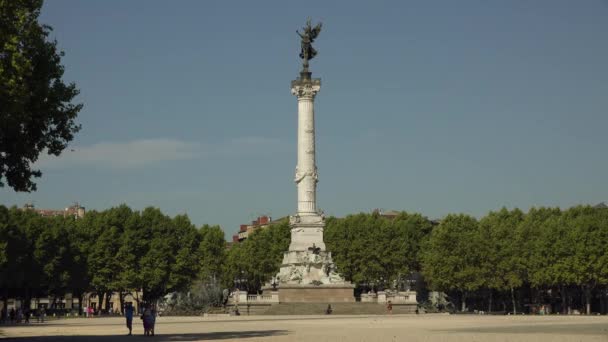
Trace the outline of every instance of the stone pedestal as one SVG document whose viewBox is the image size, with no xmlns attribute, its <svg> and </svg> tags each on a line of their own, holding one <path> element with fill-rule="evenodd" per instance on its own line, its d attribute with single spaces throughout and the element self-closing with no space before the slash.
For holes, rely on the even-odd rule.
<svg viewBox="0 0 608 342">
<path fill-rule="evenodd" d="M 329 284 L 317 286 L 313 285 L 285 285 L 281 286 L 279 293 L 279 303 L 334 303 L 355 302 L 353 286 L 347 286 L 339 284 Z"/>
</svg>

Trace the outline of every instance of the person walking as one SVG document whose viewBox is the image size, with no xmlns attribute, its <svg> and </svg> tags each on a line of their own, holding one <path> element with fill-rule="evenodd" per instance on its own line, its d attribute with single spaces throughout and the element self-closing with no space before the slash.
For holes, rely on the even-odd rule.
<svg viewBox="0 0 608 342">
<path fill-rule="evenodd" d="M 153 319 L 151 305 L 149 304 L 145 304 L 143 313 L 141 317 L 142 317 L 144 330 L 144 336 L 151 336 Z"/>
<path fill-rule="evenodd" d="M 391 301 L 388 301 L 387 306 L 387 310 L 389 315 L 393 313 L 392 312 L 393 306 Z"/>
<path fill-rule="evenodd" d="M 134 308 L 132 304 L 131 302 L 127 303 L 124 309 L 124 313 L 126 321 L 126 325 L 129 331 L 128 336 L 132 336 L 132 324 L 134 312 Z"/>
<path fill-rule="evenodd" d="M 156 308 L 154 304 L 152 304 L 151 307 L 151 311 L 150 324 L 149 328 L 150 330 L 151 336 L 154 336 L 155 334 L 155 324 L 157 313 Z"/>
</svg>

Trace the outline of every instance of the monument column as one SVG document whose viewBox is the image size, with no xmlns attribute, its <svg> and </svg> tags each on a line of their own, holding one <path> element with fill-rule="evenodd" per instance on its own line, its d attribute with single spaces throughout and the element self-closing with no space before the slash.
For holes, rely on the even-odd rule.
<svg viewBox="0 0 608 342">
<path fill-rule="evenodd" d="M 315 154 L 315 125 L 314 100 L 321 87 L 321 79 L 312 78 L 309 69 L 309 62 L 317 53 L 311 44 L 321 31 L 321 23 L 313 28 L 309 20 L 302 33 L 298 32 L 302 39 L 300 56 L 303 60 L 303 67 L 299 77 L 291 82 L 291 93 L 298 97 L 297 162 L 294 181 L 297 187 L 297 213 L 290 217 L 291 240 L 288 251 L 284 253 L 280 270 L 276 277 L 279 293 L 279 301 L 283 303 L 296 302 L 354 302 L 353 290 L 354 286 L 339 274 L 323 240 L 323 234 L 325 223 L 324 216 L 318 211 L 316 201 L 316 187 L 318 178 Z M 269 289 L 270 283 L 264 288 Z"/>
<path fill-rule="evenodd" d="M 302 71 L 299 78 L 291 82 L 291 91 L 298 99 L 297 159 L 297 163 L 294 180 L 297 186 L 297 214 L 291 217 L 291 238 L 290 251 L 305 251 L 313 245 L 325 252 L 325 245 L 323 241 L 323 235 L 324 221 L 317 209 L 316 200 L 316 187 L 318 180 L 315 151 L 314 99 L 321 86 L 321 79 L 312 79 L 310 72 Z"/>
<path fill-rule="evenodd" d="M 303 73 L 303 76 L 309 78 L 301 78 L 292 82 L 291 92 L 298 97 L 298 118 L 297 151 L 297 162 L 295 178 L 298 196 L 297 211 L 298 215 L 317 215 L 316 200 L 316 184 L 318 180 L 315 151 L 315 133 L 314 110 L 314 100 L 316 95 L 320 89 L 320 79 L 311 80 L 309 74 Z"/>
</svg>

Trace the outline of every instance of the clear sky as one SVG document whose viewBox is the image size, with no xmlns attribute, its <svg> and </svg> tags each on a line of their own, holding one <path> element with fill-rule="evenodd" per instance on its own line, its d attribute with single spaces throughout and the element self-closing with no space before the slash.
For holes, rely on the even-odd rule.
<svg viewBox="0 0 608 342">
<path fill-rule="evenodd" d="M 54 27 L 53 36 L 64 51 L 65 80 L 76 82 L 84 108 L 78 118 L 83 128 L 62 158 L 43 158 L 38 164 L 44 173 L 36 193 L 15 193 L 5 188 L 0 191 L 1 204 L 21 206 L 30 201 L 40 208 L 64 208 L 76 200 L 89 209 L 101 210 L 124 203 L 136 209 L 157 205 L 167 214 L 187 213 L 195 224 L 220 224 L 229 235 L 259 215 L 268 214 L 276 218 L 294 213 L 296 205 L 295 183 L 297 101 L 288 87 L 299 71 L 299 39 L 295 32 L 309 16 L 325 25 L 314 47 L 320 52 L 310 65 L 314 76 L 322 78 L 322 88 L 316 99 L 317 155 L 319 171 L 318 202 L 328 215 L 342 216 L 376 208 L 413 211 L 436 219 L 455 211 L 479 216 L 499 207 L 567 206 L 608 201 L 608 43 L 608 1 L 319 1 L 97 1 L 55 0 L 46 2 L 40 21 Z"/>
</svg>

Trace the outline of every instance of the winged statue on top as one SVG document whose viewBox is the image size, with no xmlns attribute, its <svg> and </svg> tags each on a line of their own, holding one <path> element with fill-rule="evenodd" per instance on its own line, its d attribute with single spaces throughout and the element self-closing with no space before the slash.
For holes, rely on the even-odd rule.
<svg viewBox="0 0 608 342">
<path fill-rule="evenodd" d="M 309 64 L 308 61 L 312 59 L 317 55 L 317 51 L 313 48 L 312 44 L 318 36 L 320 32 L 322 27 L 322 23 L 320 22 L 313 28 L 311 23 L 311 19 L 309 18 L 306 23 L 306 26 L 303 27 L 303 32 L 301 33 L 296 29 L 297 34 L 301 37 L 301 51 L 299 55 L 303 60 L 303 70 L 308 72 L 308 68 Z"/>
</svg>

